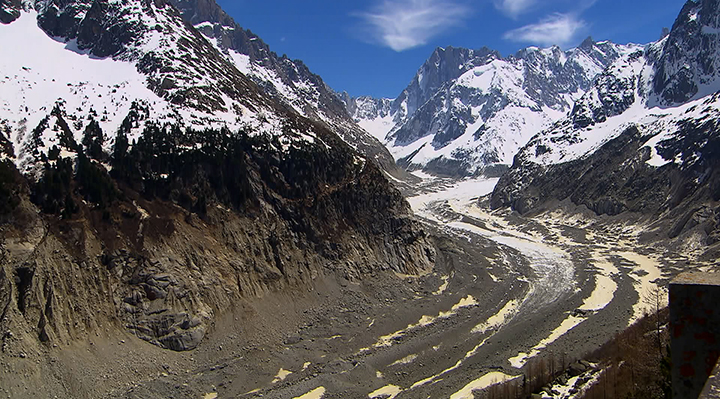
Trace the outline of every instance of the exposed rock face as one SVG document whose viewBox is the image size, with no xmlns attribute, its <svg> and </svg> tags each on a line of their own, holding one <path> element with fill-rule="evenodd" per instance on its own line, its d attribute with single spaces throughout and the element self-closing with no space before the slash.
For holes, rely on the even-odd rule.
<svg viewBox="0 0 720 399">
<path fill-rule="evenodd" d="M 50 1 L 38 4 L 40 11 L 37 24 L 46 32 L 55 37 L 61 37 L 71 40 L 77 40 L 78 48 L 82 50 L 89 50 L 93 55 L 103 58 L 113 56 L 125 51 L 131 43 L 154 27 L 146 26 L 137 18 L 132 18 L 133 10 L 107 2 L 81 2 L 71 3 L 56 1 Z M 146 8 L 144 12 L 150 12 L 150 8 Z"/>
<path fill-rule="evenodd" d="M 0 23 L 7 24 L 12 22 L 19 17 L 20 13 L 22 9 L 22 0 L 0 0 Z"/>
<path fill-rule="evenodd" d="M 530 162 L 522 164 L 520 158 L 507 175 L 502 178 L 492 197 L 492 205 L 496 207 L 509 206 L 522 213 L 546 210 L 554 202 L 568 199 L 577 205 L 583 205 L 599 215 L 617 215 L 628 212 L 646 215 L 656 215 L 669 223 L 665 233 L 668 238 L 675 238 L 693 228 L 703 233 L 705 245 L 715 244 L 720 230 L 720 209 L 711 205 L 720 199 L 720 168 L 718 153 L 720 142 L 716 129 L 717 121 L 688 120 L 679 121 L 678 131 L 657 145 L 658 152 L 668 159 L 682 159 L 681 163 L 669 163 L 659 168 L 648 164 L 652 150 L 646 144 L 653 136 L 641 127 L 632 126 L 588 156 L 568 162 L 545 166 Z M 696 157 L 690 154 L 703 154 Z"/>
<path fill-rule="evenodd" d="M 410 219 L 409 207 L 373 163 L 355 164 L 356 155 L 339 140 L 327 135 L 326 142 L 333 145 L 326 156 L 337 160 L 332 172 L 324 170 L 326 161 L 309 148 L 276 158 L 280 153 L 256 147 L 238 172 L 247 179 L 241 197 L 223 197 L 231 187 L 223 184 L 206 187 L 207 176 L 225 173 L 203 162 L 186 171 L 170 170 L 167 186 L 162 180 L 115 180 L 119 187 L 135 186 L 143 188 L 142 197 L 127 187 L 109 209 L 98 205 L 80 206 L 76 215 L 62 221 L 51 215 L 39 216 L 26 199 L 3 227 L 3 260 L 0 279 L 3 290 L 3 327 L 18 331 L 35 331 L 40 342 L 69 342 L 110 323 L 129 330 L 139 337 L 167 349 L 185 350 L 197 347 L 215 318 L 240 298 L 267 295 L 280 289 L 305 289 L 318 275 L 331 274 L 350 280 L 362 279 L 367 273 L 389 271 L 412 275 L 432 268 L 435 253 L 419 226 Z M 80 192 L 87 190 L 77 179 L 70 185 Z M 189 159 L 201 157 L 200 152 L 191 151 L 182 156 Z M 173 198 L 179 198 L 185 209 L 173 204 Z M 66 320 L 80 321 L 70 329 Z M 142 173 L 158 171 L 153 165 Z M 183 198 L 196 198 L 187 204 Z"/>
<path fill-rule="evenodd" d="M 598 76 L 592 93 L 576 102 L 571 114 L 574 128 L 585 128 L 592 124 L 605 122 L 607 118 L 622 114 L 634 104 L 637 81 L 636 76 L 631 72 L 625 73 L 628 68 L 628 63 L 621 66 L 612 66 Z M 638 51 L 627 58 L 630 65 L 642 57 L 642 52 Z"/>
<path fill-rule="evenodd" d="M 575 204 L 584 205 L 599 214 L 616 215 L 628 210 L 639 211 L 655 211 L 660 204 L 656 201 L 663 194 L 655 195 L 647 190 L 648 180 L 653 181 L 648 175 L 652 175 L 653 167 L 643 164 L 649 157 L 649 151 L 638 151 L 644 142 L 639 131 L 634 128 L 630 128 L 591 157 L 548 167 L 533 164 L 523 170 L 525 174 L 523 179 L 512 179 L 518 176 L 513 167 L 507 178 L 503 177 L 501 185 L 493 194 L 493 205 L 497 207 L 508 204 L 520 212 L 525 213 L 539 208 L 550 199 L 561 199 L 570 198 Z M 579 179 L 570 184 L 563 184 L 564 179 Z M 669 177 L 660 180 L 669 185 Z M 636 198 L 645 197 L 636 203 Z M 627 200 L 618 200 L 625 196 Z M 523 184 L 531 180 L 531 184 Z"/>
<path fill-rule="evenodd" d="M 720 102 L 717 94 L 701 97 L 701 91 L 716 85 L 711 58 L 701 61 L 717 40 L 713 34 L 695 42 L 684 42 L 683 46 L 699 45 L 681 52 L 677 44 L 691 36 L 708 34 L 709 29 L 700 27 L 719 19 L 716 2 L 689 2 L 683 9 L 671 33 L 665 38 L 639 51 L 621 57 L 597 78 L 593 87 L 575 104 L 572 113 L 535 137 L 517 154 L 510 172 L 501 179 L 492 196 L 491 203 L 494 208 L 508 206 L 523 213 L 545 210 L 550 204 L 568 199 L 574 204 L 585 206 L 598 214 L 616 215 L 628 212 L 654 216 L 666 224 L 665 234 L 671 239 L 693 230 L 705 245 L 715 244 L 718 231 L 718 208 L 714 205 L 720 197 L 718 189 L 719 168 L 717 123 L 720 118 Z M 686 65 L 677 70 L 672 65 Z M 666 105 L 655 109 L 658 102 Z"/>
<path fill-rule="evenodd" d="M 367 96 L 354 98 L 346 94 L 341 96 L 351 114 L 359 124 L 382 141 L 387 141 L 387 134 L 395 130 L 403 124 L 444 85 L 458 78 L 470 68 L 474 62 L 481 62 L 491 56 L 500 58 L 500 54 L 487 48 L 475 50 L 451 47 L 437 48 L 419 70 L 406 89 L 395 99 L 375 99 Z M 380 127 L 370 125 L 366 122 L 381 120 L 387 121 Z"/>
<path fill-rule="evenodd" d="M 418 71 L 415 77 L 408 86 L 395 100 L 394 110 L 396 120 L 404 122 L 410 118 L 447 83 L 457 79 L 474 66 L 481 65 L 492 59 L 501 57 L 499 53 L 487 48 L 476 50 L 462 48 L 448 47 L 436 49 L 430 57 Z"/>
<path fill-rule="evenodd" d="M 563 52 L 558 46 L 547 49 L 527 48 L 508 58 L 486 48 L 475 50 L 451 48 L 437 49 L 419 71 L 411 83 L 392 104 L 388 112 L 382 100 L 345 99 L 349 109 L 355 111 L 356 121 L 378 137 L 383 138 L 400 165 L 412 169 L 421 169 L 436 173 L 463 176 L 497 171 L 499 165 L 510 165 L 513 156 L 534 134 L 559 119 L 572 109 L 573 102 L 590 88 L 595 77 L 620 56 L 641 49 L 637 46 L 621 46 L 608 42 L 596 43 L 590 37 L 575 49 Z"/>
<path fill-rule="evenodd" d="M 681 104 L 698 95 L 707 95 L 718 89 L 712 85 L 717 81 L 720 64 L 718 38 L 720 31 L 720 22 L 718 18 L 720 4 L 714 0 L 704 0 L 702 1 L 688 1 L 676 20 L 664 46 L 662 56 L 658 63 L 654 81 L 654 89 L 659 98 L 659 102 L 664 105 Z"/>
</svg>

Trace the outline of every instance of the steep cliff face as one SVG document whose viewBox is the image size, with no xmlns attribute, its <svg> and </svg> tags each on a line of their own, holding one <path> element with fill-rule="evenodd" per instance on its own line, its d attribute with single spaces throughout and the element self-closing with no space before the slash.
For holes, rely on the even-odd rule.
<svg viewBox="0 0 720 399">
<path fill-rule="evenodd" d="M 702 97 L 715 92 L 720 88 L 718 84 L 719 52 L 720 48 L 717 38 L 720 31 L 720 22 L 718 18 L 720 6 L 717 1 L 709 0 L 688 1 L 676 20 L 664 46 L 662 55 L 658 61 L 653 83 L 653 88 L 658 97 L 656 101 L 665 106 L 684 103 L 693 98 Z"/>
<path fill-rule="evenodd" d="M 713 245 L 717 242 L 720 193 L 718 189 L 718 145 L 717 122 L 720 116 L 718 94 L 706 95 L 717 84 L 713 64 L 716 57 L 707 55 L 714 49 L 718 34 L 710 28 L 719 15 L 715 2 L 699 2 L 689 1 L 683 9 L 673 29 L 667 37 L 636 52 L 621 57 L 597 78 L 592 89 L 577 102 L 569 115 L 535 137 L 517 154 L 510 172 L 501 179 L 492 196 L 492 207 L 509 206 L 523 213 L 543 210 L 555 202 L 569 199 L 573 204 L 585 206 L 598 214 L 617 215 L 628 212 L 649 216 L 664 222 L 664 234 L 672 239 L 682 234 L 693 234 L 700 245 Z"/>
<path fill-rule="evenodd" d="M 425 103 L 433 97 L 442 86 L 460 77 L 474 66 L 483 64 L 492 59 L 501 58 L 499 53 L 487 48 L 476 50 L 462 48 L 449 47 L 436 49 L 430 57 L 418 71 L 416 75 L 408 86 L 395 100 L 394 105 L 396 122 L 403 123 L 413 116 Z"/>
</svg>

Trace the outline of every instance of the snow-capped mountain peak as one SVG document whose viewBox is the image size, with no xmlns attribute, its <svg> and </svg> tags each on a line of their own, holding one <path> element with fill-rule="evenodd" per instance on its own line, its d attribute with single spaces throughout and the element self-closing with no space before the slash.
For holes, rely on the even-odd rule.
<svg viewBox="0 0 720 399">
<path fill-rule="evenodd" d="M 1 76 L 0 128 L 13 148 L 5 152 L 20 157 L 17 161 L 27 172 L 54 145 L 58 131 L 78 142 L 89 122 L 94 120 L 108 137 L 104 142 L 107 149 L 112 147 L 115 135 L 121 127 L 131 142 L 143 129 L 146 121 L 200 128 L 242 130 L 298 138 L 288 122 L 301 115 L 328 128 L 366 156 L 377 161 L 392 173 L 397 170 L 391 155 L 380 143 L 353 122 L 339 98 L 300 61 L 277 56 L 254 34 L 241 28 L 212 1 L 153 1 L 79 0 L 75 1 L 39 0 L 31 4 L 13 0 L 2 4 L 0 34 L 4 44 L 0 64 L 6 76 Z"/>
<path fill-rule="evenodd" d="M 289 106 L 297 113 L 327 126 L 355 149 L 380 163 L 390 173 L 398 172 L 392 157 L 385 147 L 374 137 L 357 125 L 349 115 L 345 105 L 332 89 L 325 84 L 321 77 L 311 72 L 301 60 L 291 60 L 286 55 L 279 56 L 258 36 L 249 30 L 244 29 L 221 9 L 214 0 L 167 0 L 177 8 L 185 19 L 190 23 L 246 76 L 255 83 L 269 96 Z"/>
<path fill-rule="evenodd" d="M 544 49 L 530 47 L 504 58 L 498 52 L 485 48 L 474 50 L 448 47 L 437 49 L 420 69 L 408 87 L 387 107 L 388 101 L 379 102 L 366 98 L 345 100 L 358 123 L 377 137 L 384 140 L 399 163 L 411 169 L 422 169 L 439 174 L 464 175 L 493 172 L 501 165 L 510 165 L 514 155 L 532 136 L 567 114 L 579 98 L 590 88 L 595 77 L 619 57 L 642 48 L 636 45 L 619 45 L 609 42 L 595 42 L 589 37 L 579 47 L 565 51 L 556 46 Z"/>
</svg>

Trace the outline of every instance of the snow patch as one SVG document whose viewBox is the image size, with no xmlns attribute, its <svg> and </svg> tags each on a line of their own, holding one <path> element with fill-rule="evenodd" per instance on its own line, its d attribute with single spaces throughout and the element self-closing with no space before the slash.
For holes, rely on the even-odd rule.
<svg viewBox="0 0 720 399">
<path fill-rule="evenodd" d="M 291 371 L 281 368 L 271 383 L 275 383 L 283 381 L 292 373 Z"/>
<path fill-rule="evenodd" d="M 494 385 L 521 378 L 520 376 L 513 376 L 500 372 L 491 372 L 469 383 L 460 390 L 450 396 L 450 399 L 472 399 L 475 397 L 472 391 L 482 390 Z"/>
<path fill-rule="evenodd" d="M 393 399 L 399 395 L 403 390 L 399 387 L 395 385 L 388 385 L 368 394 L 368 398 L 372 399 L 381 398 L 389 399 Z"/>
<path fill-rule="evenodd" d="M 307 393 L 297 397 L 292 398 L 294 399 L 321 399 L 324 395 L 326 391 L 325 387 L 320 386 Z"/>
</svg>

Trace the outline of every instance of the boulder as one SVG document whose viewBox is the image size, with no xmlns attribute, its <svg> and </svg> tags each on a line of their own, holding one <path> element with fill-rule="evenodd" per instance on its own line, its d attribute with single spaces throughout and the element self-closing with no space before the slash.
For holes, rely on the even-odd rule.
<svg viewBox="0 0 720 399">
<path fill-rule="evenodd" d="M 586 366 L 580 362 L 575 362 L 569 365 L 568 372 L 573 378 L 580 375 L 587 371 L 587 366 Z"/>
</svg>

